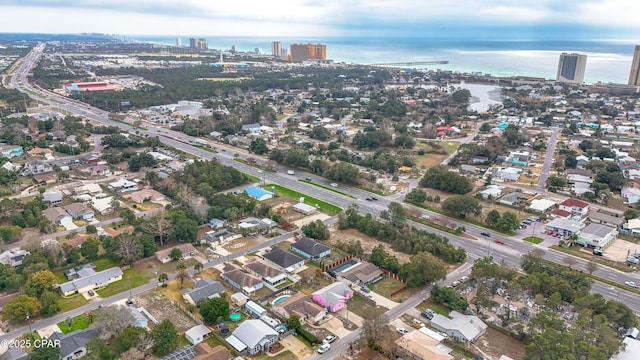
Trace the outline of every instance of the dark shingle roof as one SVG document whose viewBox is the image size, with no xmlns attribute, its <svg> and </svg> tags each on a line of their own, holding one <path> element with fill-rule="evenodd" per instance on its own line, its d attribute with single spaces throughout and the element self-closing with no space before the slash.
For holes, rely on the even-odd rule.
<svg viewBox="0 0 640 360">
<path fill-rule="evenodd" d="M 270 252 L 263 255 L 264 258 L 283 268 L 286 268 L 298 263 L 304 261 L 302 258 L 292 253 L 282 249 L 278 247 L 274 247 Z"/>
<path fill-rule="evenodd" d="M 313 257 L 318 255 L 330 249 L 326 245 L 322 244 L 311 238 L 307 237 L 304 237 L 299 240 L 291 245 L 291 247 L 303 252 Z"/>
<path fill-rule="evenodd" d="M 220 282 L 211 280 L 212 279 L 204 278 L 202 280 L 198 281 L 195 285 L 194 289 L 188 289 L 182 292 L 184 294 L 190 296 L 192 300 L 196 303 L 203 299 L 205 300 L 214 295 L 224 293 L 224 288 Z"/>
<path fill-rule="evenodd" d="M 60 354 L 61 358 L 65 358 L 73 353 L 80 348 L 85 347 L 88 342 L 93 338 L 99 336 L 100 334 L 99 330 L 95 329 L 85 329 L 83 330 L 77 330 L 67 334 L 63 334 L 59 332 L 55 332 L 48 338 L 55 340 L 60 340 Z"/>
</svg>

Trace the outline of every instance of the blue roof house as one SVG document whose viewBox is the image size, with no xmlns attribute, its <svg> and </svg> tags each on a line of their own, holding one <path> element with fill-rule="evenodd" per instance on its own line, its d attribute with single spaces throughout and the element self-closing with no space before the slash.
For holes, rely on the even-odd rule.
<svg viewBox="0 0 640 360">
<path fill-rule="evenodd" d="M 267 200 L 273 198 L 273 193 L 258 187 L 249 187 L 245 189 L 245 191 L 249 196 L 259 201 L 262 201 Z"/>
</svg>

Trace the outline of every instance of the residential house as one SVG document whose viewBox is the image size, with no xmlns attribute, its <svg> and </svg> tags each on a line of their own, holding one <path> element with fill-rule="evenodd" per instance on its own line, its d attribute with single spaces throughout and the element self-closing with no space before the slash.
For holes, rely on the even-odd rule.
<svg viewBox="0 0 640 360">
<path fill-rule="evenodd" d="M 241 291 L 246 294 L 252 294 L 256 291 L 262 288 L 264 285 L 262 280 L 248 273 L 243 271 L 238 267 L 232 264 L 228 264 L 223 268 L 222 278 L 235 288 Z"/>
<path fill-rule="evenodd" d="M 497 185 L 488 185 L 485 190 L 479 192 L 479 194 L 481 194 L 484 199 L 496 199 L 500 197 L 502 193 L 502 187 L 501 187 Z"/>
<path fill-rule="evenodd" d="M 304 266 L 304 259 L 290 252 L 278 247 L 273 247 L 269 252 L 262 255 L 263 259 L 267 261 L 267 262 L 288 273 L 292 273 L 296 271 L 295 270 Z"/>
<path fill-rule="evenodd" d="M 512 206 L 518 206 L 522 204 L 527 198 L 528 200 L 528 196 L 520 192 L 512 192 L 503 196 L 499 199 L 499 203 L 500 203 Z"/>
<path fill-rule="evenodd" d="M 97 272 L 90 268 L 84 268 L 78 272 L 79 278 L 59 285 L 61 291 L 64 296 L 66 296 L 77 293 L 84 293 L 90 290 L 96 290 L 105 287 L 111 283 L 122 279 L 122 270 L 118 267 L 112 267 L 99 272 Z"/>
<path fill-rule="evenodd" d="M 273 198 L 273 193 L 258 187 L 248 187 L 244 190 L 249 196 L 257 200 L 258 201 L 262 201 L 267 200 Z"/>
<path fill-rule="evenodd" d="M 580 155 L 576 157 L 577 162 L 577 166 L 580 168 L 584 168 L 590 161 L 589 157 L 588 157 L 584 155 Z"/>
<path fill-rule="evenodd" d="M 134 189 L 137 189 L 137 185 L 135 182 L 125 179 L 120 179 L 120 180 L 113 182 L 109 183 L 108 186 L 110 189 L 125 192 L 130 191 Z"/>
<path fill-rule="evenodd" d="M 459 166 L 459 169 L 461 174 L 475 174 L 481 172 L 481 169 L 471 165 L 463 164 Z"/>
<path fill-rule="evenodd" d="M 298 203 L 292 206 L 292 210 L 301 213 L 305 215 L 309 215 L 313 214 L 317 212 L 317 208 L 313 206 L 306 204 L 303 202 L 298 202 Z"/>
<path fill-rule="evenodd" d="M 327 311 L 323 308 L 315 303 L 306 295 L 303 293 L 299 292 L 281 301 L 273 304 L 271 309 L 276 314 L 282 318 L 287 319 L 293 315 L 298 315 L 301 322 L 307 321 L 311 323 L 317 322 L 323 319 L 327 315 Z"/>
<path fill-rule="evenodd" d="M 74 219 L 78 219 L 82 220 L 89 221 L 93 220 L 95 214 L 94 211 L 82 204 L 78 203 L 73 203 L 63 207 L 66 212 Z"/>
<path fill-rule="evenodd" d="M 236 306 L 244 306 L 249 299 L 244 293 L 239 292 L 235 293 L 231 296 L 231 304 L 235 305 Z"/>
<path fill-rule="evenodd" d="M 404 335 L 395 341 L 401 353 L 398 355 L 401 355 L 403 359 L 419 359 L 442 360 L 452 360 L 455 358 L 449 354 L 450 349 L 440 344 L 441 343 L 420 331 L 414 330 Z"/>
<path fill-rule="evenodd" d="M 65 334 L 58 332 L 54 332 L 47 340 L 59 341 L 59 351 L 61 360 L 69 360 L 81 358 L 87 354 L 87 350 L 86 345 L 91 339 L 100 336 L 100 330 L 93 328 L 88 328 L 90 329 L 78 330 Z"/>
<path fill-rule="evenodd" d="M 491 170 L 493 174 L 492 176 L 492 180 L 497 182 L 516 181 L 518 180 L 521 173 L 522 173 L 522 169 L 510 167 L 505 168 L 492 168 Z"/>
<path fill-rule="evenodd" d="M 232 356 L 228 349 L 222 345 L 218 345 L 212 348 L 210 345 L 205 342 L 203 342 L 192 348 L 196 351 L 196 356 L 190 360 L 231 360 Z M 166 359 L 169 360 L 179 360 L 175 358 Z"/>
<path fill-rule="evenodd" d="M 155 253 L 156 257 L 160 262 L 164 264 L 169 262 L 173 260 L 170 256 L 171 251 L 175 248 L 179 249 L 182 254 L 180 260 L 190 258 L 195 255 L 197 251 L 193 245 L 189 243 L 186 243 L 175 246 L 171 248 L 160 250 Z"/>
<path fill-rule="evenodd" d="M 50 172 L 42 173 L 33 175 L 33 178 L 36 183 L 43 184 L 52 184 L 56 183 L 57 179 L 57 173 L 52 171 Z"/>
<path fill-rule="evenodd" d="M 337 281 L 317 291 L 312 294 L 312 300 L 325 308 L 330 312 L 336 312 L 340 310 L 344 307 L 347 300 L 353 298 L 353 290 L 344 282 Z"/>
<path fill-rule="evenodd" d="M 448 317 L 436 313 L 431 321 L 432 328 L 445 333 L 452 338 L 458 341 L 469 343 L 471 343 L 475 341 L 486 332 L 487 326 L 481 319 L 476 316 L 465 315 L 456 311 L 451 311 Z"/>
<path fill-rule="evenodd" d="M 629 219 L 623 226 L 624 231 L 625 231 L 632 234 L 632 235 L 636 236 L 640 235 L 640 219 Z"/>
<path fill-rule="evenodd" d="M 67 280 L 71 280 L 80 278 L 82 274 L 83 275 L 87 275 L 88 273 L 80 271 L 85 268 L 87 268 L 92 269 L 95 273 L 96 267 L 93 263 L 87 263 L 89 264 L 84 264 L 77 267 L 64 270 L 63 273 L 67 279 Z"/>
<path fill-rule="evenodd" d="M 157 202 L 166 200 L 166 198 L 163 194 L 153 189 L 146 188 L 139 191 L 131 193 L 130 196 L 131 201 L 138 203 L 142 203 L 146 201 Z"/>
<path fill-rule="evenodd" d="M 260 318 L 268 314 L 267 310 L 253 301 L 249 300 L 245 305 L 245 310 L 247 313 L 255 318 Z"/>
<path fill-rule="evenodd" d="M 209 245 L 226 243 L 243 237 L 241 234 L 237 234 L 225 229 L 218 231 L 211 231 L 206 233 L 200 240 L 200 244 L 206 243 L 211 244 Z"/>
<path fill-rule="evenodd" d="M 24 149 L 20 146 L 14 145 L 0 144 L 0 153 L 2 157 L 10 158 L 13 157 L 19 157 L 23 155 L 24 153 Z"/>
<path fill-rule="evenodd" d="M 624 217 L 618 217 L 599 212 L 595 211 L 591 211 L 587 216 L 587 218 L 590 222 L 608 226 L 617 229 L 621 227 L 625 220 Z"/>
<path fill-rule="evenodd" d="M 621 196 L 626 199 L 627 204 L 631 205 L 634 204 L 638 203 L 640 200 L 640 189 L 637 185 L 633 184 L 634 185 L 628 185 L 623 187 L 621 191 Z"/>
<path fill-rule="evenodd" d="M 576 242 L 583 247 L 593 248 L 598 250 L 602 250 L 609 246 L 616 238 L 618 231 L 614 228 L 592 222 L 579 232 Z"/>
<path fill-rule="evenodd" d="M 265 283 L 270 285 L 274 287 L 287 281 L 287 276 L 280 270 L 270 265 L 263 260 L 255 256 L 248 259 L 244 264 L 243 268 L 250 273 L 261 278 Z"/>
<path fill-rule="evenodd" d="M 148 326 L 148 321 L 144 314 L 140 311 L 144 308 L 137 308 L 133 305 L 130 305 L 129 308 L 130 312 L 133 317 L 134 320 L 131 326 L 143 328 L 147 328 Z"/>
<path fill-rule="evenodd" d="M 73 190 L 74 194 L 79 195 L 84 194 L 97 195 L 103 192 L 103 191 L 99 184 L 95 183 L 89 183 L 91 184 L 86 184 L 82 186 L 74 188 Z"/>
<path fill-rule="evenodd" d="M 54 190 L 50 190 L 43 193 L 43 200 L 46 202 L 51 206 L 58 205 L 62 203 L 63 199 L 62 193 L 58 191 Z"/>
<path fill-rule="evenodd" d="M 259 231 L 263 231 L 268 230 L 271 226 L 267 223 L 257 218 L 253 217 L 248 217 L 239 221 L 238 228 L 246 230 L 252 233 L 256 233 Z"/>
<path fill-rule="evenodd" d="M 530 159 L 530 153 L 527 151 L 514 151 L 509 154 L 507 161 L 510 164 L 516 165 L 518 166 L 525 167 L 527 166 Z"/>
<path fill-rule="evenodd" d="M 260 131 L 260 124 L 256 123 L 251 123 L 253 124 L 244 124 L 241 129 L 244 133 L 244 131 L 251 133 L 259 133 Z"/>
<path fill-rule="evenodd" d="M 207 326 L 200 324 L 191 328 L 185 332 L 185 337 L 192 345 L 196 345 L 203 342 L 204 340 L 211 332 Z"/>
<path fill-rule="evenodd" d="M 584 218 L 587 214 L 589 210 L 589 204 L 583 201 L 571 198 L 568 198 L 559 204 L 559 209 L 564 210 L 571 213 L 573 217 L 579 218 L 580 219 Z"/>
<path fill-rule="evenodd" d="M 42 215 L 50 221 L 55 224 L 61 225 L 68 224 L 73 222 L 72 216 L 67 213 L 64 208 L 56 207 L 48 208 L 42 211 Z"/>
<path fill-rule="evenodd" d="M 227 225 L 227 221 L 225 220 L 220 219 L 216 218 L 212 218 L 209 220 L 209 224 L 210 228 L 216 229 L 220 229 L 225 227 Z"/>
<path fill-rule="evenodd" d="M 28 360 L 29 357 L 27 353 L 24 348 L 20 347 L 9 347 L 5 352 L 0 355 L 0 360 Z"/>
<path fill-rule="evenodd" d="M 546 224 L 545 228 L 561 235 L 568 238 L 573 234 L 576 234 L 582 230 L 585 226 L 583 223 L 576 221 L 559 217 L 559 218 L 554 219 Z"/>
<path fill-rule="evenodd" d="M 557 204 L 556 202 L 551 200 L 545 199 L 535 199 L 531 201 L 531 203 L 528 209 L 535 213 L 542 213 L 546 212 Z"/>
<path fill-rule="evenodd" d="M 111 169 L 110 165 L 106 164 L 98 164 L 90 166 L 89 166 L 81 170 L 82 171 L 90 175 L 94 176 L 103 175 L 107 175 L 111 174 Z"/>
<path fill-rule="evenodd" d="M 383 273 L 377 266 L 371 263 L 367 262 L 360 262 L 355 265 L 350 267 L 343 271 L 337 273 L 336 278 L 349 284 L 357 284 L 363 286 L 374 282 L 378 280 L 382 277 Z"/>
<path fill-rule="evenodd" d="M 559 209 L 555 209 L 549 214 L 554 218 L 558 218 L 571 219 L 571 213 L 568 212 L 564 210 Z"/>
<path fill-rule="evenodd" d="M 226 341 L 237 351 L 241 353 L 246 351 L 250 355 L 254 355 L 261 352 L 269 350 L 274 343 L 278 341 L 278 333 L 261 320 L 255 319 L 250 319 L 243 322 L 233 331 L 232 335 L 226 338 Z"/>
<path fill-rule="evenodd" d="M 53 166 L 47 162 L 46 162 L 39 160 L 34 160 L 28 163 L 27 163 L 24 169 L 23 173 L 26 174 L 33 175 L 51 172 L 53 171 Z"/>
<path fill-rule="evenodd" d="M 112 212 L 113 211 L 113 207 L 112 205 L 114 201 L 114 198 L 113 196 L 109 196 L 107 197 L 99 198 L 95 197 L 91 199 L 91 205 L 95 211 L 99 214 L 108 214 Z M 115 201 L 119 201 L 120 200 L 115 200 Z"/>
<path fill-rule="evenodd" d="M 19 249 L 21 250 L 6 250 L 0 254 L 0 263 L 10 266 L 15 267 L 20 266 L 25 256 L 30 254 L 28 251 Z"/>
<path fill-rule="evenodd" d="M 220 282 L 212 280 L 208 278 L 203 278 L 196 282 L 193 289 L 187 289 L 183 290 L 182 295 L 183 299 L 187 302 L 191 304 L 196 305 L 201 301 L 205 301 L 209 299 L 220 297 L 224 294 L 224 288 Z"/>
<path fill-rule="evenodd" d="M 328 258 L 331 253 L 330 247 L 320 243 L 313 239 L 308 237 L 302 237 L 302 238 L 293 243 L 290 247 L 290 250 L 294 252 L 299 254 L 308 259 L 313 259 Z"/>
<path fill-rule="evenodd" d="M 484 164 L 489 162 L 489 158 L 488 157 L 480 156 L 475 156 L 471 158 L 472 163 L 475 164 Z"/>
</svg>

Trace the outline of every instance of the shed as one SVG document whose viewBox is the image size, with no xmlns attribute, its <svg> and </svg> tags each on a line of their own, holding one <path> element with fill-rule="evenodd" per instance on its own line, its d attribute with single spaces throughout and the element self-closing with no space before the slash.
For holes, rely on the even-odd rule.
<svg viewBox="0 0 640 360">
<path fill-rule="evenodd" d="M 185 332 L 185 338 L 194 345 L 196 345 L 203 342 L 204 338 L 210 334 L 211 332 L 207 326 L 201 324 L 193 327 Z"/>
<path fill-rule="evenodd" d="M 260 318 L 266 315 L 267 315 L 267 310 L 262 307 L 253 301 L 248 301 L 245 305 L 245 310 L 252 316 L 256 318 Z"/>
</svg>

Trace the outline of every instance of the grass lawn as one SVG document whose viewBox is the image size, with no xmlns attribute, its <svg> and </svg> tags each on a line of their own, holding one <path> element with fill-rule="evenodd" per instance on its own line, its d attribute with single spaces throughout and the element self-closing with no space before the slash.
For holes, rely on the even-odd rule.
<svg viewBox="0 0 640 360">
<path fill-rule="evenodd" d="M 348 197 L 356 199 L 356 197 L 349 195 L 345 193 L 335 189 L 336 188 L 329 187 L 316 183 L 315 182 L 302 179 L 297 180 L 299 181 L 308 184 L 325 189 L 342 195 Z"/>
<path fill-rule="evenodd" d="M 268 184 L 263 187 L 269 189 L 273 187 L 275 188 L 276 195 L 288 197 L 296 200 L 297 201 L 300 197 L 304 197 L 305 203 L 312 206 L 316 206 L 320 209 L 327 214 L 332 216 L 338 214 L 343 210 L 339 207 L 334 205 L 320 200 L 315 198 L 281 186 L 274 184 Z"/>
<path fill-rule="evenodd" d="M 176 280 L 172 281 L 168 282 L 166 287 L 160 287 L 161 291 L 166 297 L 170 299 L 178 302 L 184 305 L 188 304 L 182 299 L 182 291 L 185 289 L 194 287 L 194 283 L 186 279 L 182 287 L 180 285 L 180 281 Z"/>
<path fill-rule="evenodd" d="M 257 183 L 261 182 L 261 178 L 260 180 L 258 177 L 248 174 L 245 173 L 245 175 L 250 179 L 248 180 L 252 183 Z"/>
<path fill-rule="evenodd" d="M 391 294 L 396 291 L 404 287 L 405 286 L 402 282 L 398 281 L 386 276 L 381 280 L 368 286 L 371 290 L 391 300 Z"/>
<path fill-rule="evenodd" d="M 90 326 L 89 320 L 86 314 L 82 314 L 72 319 L 73 321 L 69 327 L 66 321 L 62 321 L 57 324 L 61 331 L 65 334 L 77 330 L 81 330 L 86 328 Z"/>
<path fill-rule="evenodd" d="M 280 352 L 276 355 L 272 356 L 265 354 L 255 357 L 256 360 L 296 360 L 299 358 L 289 350 L 288 350 Z M 296 336 L 300 339 L 302 337 L 298 336 Z"/>
<path fill-rule="evenodd" d="M 347 306 L 347 310 L 365 319 L 371 319 L 376 317 L 384 313 L 387 309 L 381 306 L 378 306 L 367 300 L 366 300 L 361 296 L 357 294 L 354 294 L 351 300 L 348 301 Z"/>
<path fill-rule="evenodd" d="M 427 309 L 428 308 L 432 310 L 436 313 L 446 316 L 448 316 L 450 311 L 451 310 L 447 307 L 443 305 L 435 303 L 430 297 L 419 304 L 416 308 L 421 311 L 423 311 Z"/>
<path fill-rule="evenodd" d="M 539 237 L 533 236 L 528 236 L 530 237 L 523 238 L 523 240 L 534 244 L 539 244 L 545 240 Z"/>
<path fill-rule="evenodd" d="M 220 345 L 224 347 L 229 348 L 229 345 L 222 339 L 221 339 L 217 333 L 212 333 L 206 338 L 205 342 L 209 344 L 212 348 L 213 347 Z"/>
<path fill-rule="evenodd" d="M 163 205 L 158 203 L 156 203 L 149 201 L 144 201 L 146 202 L 132 204 L 132 207 L 137 209 L 138 210 L 143 211 L 147 211 L 162 207 L 163 207 Z"/>
<path fill-rule="evenodd" d="M 141 286 L 147 283 L 148 279 L 143 274 L 139 272 L 134 269 L 128 269 L 123 271 L 123 279 L 110 284 L 106 288 L 96 291 L 100 296 L 104 298 L 109 297 L 127 290 Z"/>
<path fill-rule="evenodd" d="M 116 261 L 108 257 L 104 257 L 97 259 L 92 262 L 96 267 L 96 271 L 101 271 L 109 268 L 114 267 L 120 266 L 120 264 Z"/>
<path fill-rule="evenodd" d="M 280 289 L 292 284 L 293 282 L 290 280 L 286 280 L 286 281 L 276 286 L 277 289 Z"/>
<path fill-rule="evenodd" d="M 72 310 L 85 305 L 89 303 L 81 294 L 76 294 L 69 297 L 62 297 L 62 295 L 59 295 L 59 299 L 58 303 L 61 309 L 60 313 Z"/>
<path fill-rule="evenodd" d="M 629 273 L 635 270 L 625 264 L 602 258 L 603 257 L 596 256 L 591 253 L 586 253 L 581 251 L 582 247 L 576 245 L 568 247 L 563 247 L 554 245 L 549 248 L 564 253 L 569 254 L 597 263 L 597 264 L 613 268 L 617 270 Z M 626 290 L 631 291 L 629 288 L 625 288 Z"/>
</svg>

